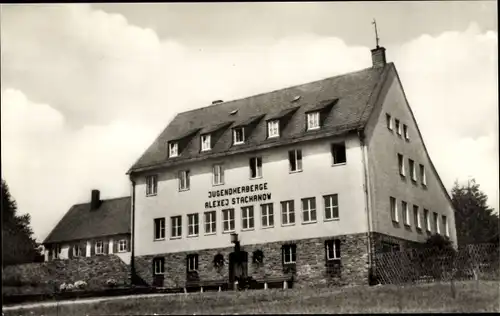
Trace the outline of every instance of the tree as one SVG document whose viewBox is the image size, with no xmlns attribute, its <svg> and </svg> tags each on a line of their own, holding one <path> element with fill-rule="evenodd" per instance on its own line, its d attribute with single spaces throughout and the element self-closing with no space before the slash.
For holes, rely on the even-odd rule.
<svg viewBox="0 0 500 316">
<path fill-rule="evenodd" d="M 40 255 L 36 241 L 33 237 L 33 232 L 30 226 L 30 214 L 17 215 L 17 204 L 10 193 L 7 183 L 2 179 L 1 185 L 2 229 L 3 257 L 3 264 L 8 265 L 32 262 Z"/>
<path fill-rule="evenodd" d="M 470 244 L 487 243 L 494 239 L 498 236 L 499 226 L 499 218 L 487 204 L 487 197 L 479 188 L 479 186 L 473 178 L 467 185 L 459 185 L 456 181 L 452 190 L 452 200 L 455 210 L 455 216 L 457 235 L 457 241 L 459 246 Z"/>
</svg>

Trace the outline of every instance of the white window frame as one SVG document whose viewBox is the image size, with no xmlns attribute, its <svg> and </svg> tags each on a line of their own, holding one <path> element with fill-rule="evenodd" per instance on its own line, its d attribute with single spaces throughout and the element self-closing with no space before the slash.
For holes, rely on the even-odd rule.
<svg viewBox="0 0 500 316">
<path fill-rule="evenodd" d="M 205 223 L 204 221 L 205 227 L 205 233 L 206 235 L 211 234 L 215 234 L 216 232 L 216 211 L 208 211 L 204 213 L 204 217 Z M 208 227 L 209 229 L 206 228 Z"/>
<path fill-rule="evenodd" d="M 324 219 L 325 221 L 332 220 L 338 220 L 340 215 L 339 212 L 338 194 L 330 194 L 332 195 L 327 195 L 323 196 L 324 208 L 325 212 L 324 215 Z M 335 208 L 338 216 L 336 217 L 332 216 L 334 215 L 334 212 Z M 337 203 L 335 205 L 334 203 L 334 199 L 335 197 Z M 329 210 L 331 217 L 327 215 Z"/>
<path fill-rule="evenodd" d="M 294 248 L 294 245 L 284 245 L 282 249 L 283 253 L 283 263 L 284 265 L 289 264 L 295 264 L 296 262 L 296 257 L 294 261 L 293 259 L 293 251 L 295 248 L 295 258 L 296 256 L 296 245 Z M 287 253 L 289 256 L 290 261 L 287 261 Z"/>
<path fill-rule="evenodd" d="M 271 120 L 267 122 L 268 132 L 268 138 L 272 138 L 279 137 L 280 135 L 280 127 L 279 120 Z"/>
<path fill-rule="evenodd" d="M 392 116 L 388 113 L 386 113 L 386 122 L 387 128 L 391 131 L 393 131 L 393 121 Z"/>
<path fill-rule="evenodd" d="M 192 237 L 199 236 L 199 214 L 197 213 L 192 213 L 194 214 L 189 214 L 187 215 L 188 219 L 188 237 Z"/>
<path fill-rule="evenodd" d="M 289 171 L 290 173 L 303 171 L 302 170 L 302 153 L 301 149 L 294 149 L 289 151 Z M 295 164 L 296 169 L 294 170 L 292 170 L 292 161 L 290 161 L 290 153 L 292 153 Z M 298 159 L 298 152 L 300 152 L 300 159 Z"/>
<path fill-rule="evenodd" d="M 403 155 L 398 153 L 398 164 L 399 174 L 404 177 L 406 176 L 405 167 L 404 157 Z"/>
<path fill-rule="evenodd" d="M 165 238 L 165 226 L 166 228 L 165 218 L 155 218 L 154 221 L 154 240 L 164 240 Z M 157 226 L 159 223 L 159 236 L 157 236 Z"/>
<path fill-rule="evenodd" d="M 295 215 L 294 200 L 290 200 L 286 201 L 282 201 L 280 204 L 281 204 L 282 216 L 282 226 L 288 226 L 295 225 Z M 291 214 L 293 214 L 293 221 L 291 221 Z"/>
<path fill-rule="evenodd" d="M 310 198 L 305 198 L 301 199 L 302 213 L 302 223 L 304 224 L 317 222 L 317 220 L 316 197 L 312 197 Z M 308 213 L 309 217 L 308 221 L 305 220 L 305 213 Z M 312 207 L 312 202 L 314 202 L 314 207 Z M 314 214 L 314 219 L 312 219 L 312 214 Z M 307 206 L 307 208 L 304 207 Z M 306 202 L 308 203 L 303 203 Z"/>
<path fill-rule="evenodd" d="M 420 168 L 421 182 L 422 185 L 427 186 L 426 175 L 425 166 L 422 164 L 420 164 Z"/>
<path fill-rule="evenodd" d="M 194 272 L 199 270 L 197 268 L 198 264 L 198 255 L 196 254 L 192 254 L 187 256 L 188 267 L 188 272 Z"/>
<path fill-rule="evenodd" d="M 80 245 L 74 245 L 73 248 L 73 257 L 81 257 L 81 250 Z"/>
<path fill-rule="evenodd" d="M 154 274 L 157 275 L 162 275 L 165 273 L 164 270 L 164 258 L 155 258 L 153 259 L 154 265 Z"/>
<path fill-rule="evenodd" d="M 441 232 L 439 220 L 439 214 L 437 212 L 433 212 L 433 216 L 434 224 L 436 228 L 436 233 L 440 235 L 441 235 Z"/>
<path fill-rule="evenodd" d="M 335 143 L 332 143 L 331 145 L 331 149 L 332 165 L 342 165 L 347 163 L 347 150 L 345 144 L 345 142 L 339 142 Z M 341 161 L 337 162 L 334 148 L 337 148 L 335 147 L 339 146 L 343 147 L 344 151 L 344 155 L 345 161 Z"/>
<path fill-rule="evenodd" d="M 397 223 L 399 222 L 398 210 L 397 203 L 397 199 L 393 197 L 390 197 L 390 207 L 391 217 L 392 221 L 393 221 Z"/>
<path fill-rule="evenodd" d="M 337 242 L 335 241 L 338 241 L 340 248 L 340 240 L 336 239 L 332 240 L 328 240 L 326 243 L 326 256 L 328 261 L 333 261 L 340 260 L 341 258 L 341 253 L 337 258 Z M 330 257 L 330 248 L 333 248 L 333 257 Z"/>
<path fill-rule="evenodd" d="M 178 142 L 169 142 L 169 157 L 172 158 L 177 157 L 178 155 Z"/>
<path fill-rule="evenodd" d="M 445 232 L 445 236 L 448 237 L 450 236 L 449 230 L 448 219 L 447 221 L 447 216 L 443 215 L 441 216 L 444 227 Z"/>
<path fill-rule="evenodd" d="M 146 177 L 146 196 L 154 196 L 157 194 L 158 180 L 158 175 L 149 175 L 147 176 Z"/>
<path fill-rule="evenodd" d="M 182 216 L 172 216 L 171 219 L 171 238 L 181 238 L 182 236 Z"/>
<path fill-rule="evenodd" d="M 59 255 L 61 251 L 61 246 L 59 245 L 54 245 L 53 249 L 52 250 L 52 258 L 55 259 L 59 259 Z"/>
<path fill-rule="evenodd" d="M 403 124 L 403 132 L 405 140 L 409 141 L 410 140 L 408 130 L 408 126 L 405 124 Z"/>
<path fill-rule="evenodd" d="M 118 252 L 127 252 L 127 241 L 126 239 L 122 239 L 118 241 Z"/>
<path fill-rule="evenodd" d="M 259 157 L 255 156 L 257 157 L 252 157 L 249 159 L 250 179 L 257 179 L 262 178 L 262 157 Z M 252 177 L 252 158 L 253 160 L 255 165 L 256 175 L 255 177 Z M 259 165 L 259 160 L 260 162 L 260 168 Z"/>
<path fill-rule="evenodd" d="M 264 204 L 261 204 L 261 222 L 262 228 L 270 228 L 274 227 L 274 208 L 273 203 L 268 203 Z M 272 219 L 272 224 L 270 224 L 270 223 Z"/>
<path fill-rule="evenodd" d="M 241 206 L 242 216 L 242 230 L 253 230 L 255 227 L 254 206 L 243 206 L 242 208 Z M 252 225 L 249 224 L 252 223 Z"/>
<path fill-rule="evenodd" d="M 307 113 L 307 130 L 316 130 L 320 128 L 320 112 L 318 111 L 313 111 L 315 112 L 311 112 Z"/>
<path fill-rule="evenodd" d="M 431 228 L 430 215 L 430 211 L 426 209 L 424 209 L 424 219 L 426 223 L 426 231 L 431 232 Z"/>
<path fill-rule="evenodd" d="M 410 159 L 409 160 L 409 164 L 411 180 L 416 182 L 417 181 L 416 170 L 416 164 L 414 160 Z"/>
<path fill-rule="evenodd" d="M 245 131 L 244 127 L 237 127 L 233 129 L 233 143 L 234 145 L 243 144 L 245 141 Z M 238 136 L 237 138 L 238 132 L 240 129 L 241 131 L 242 140 L 238 140 Z"/>
<path fill-rule="evenodd" d="M 189 180 L 190 174 L 190 170 L 182 170 L 180 171 L 179 172 L 179 191 L 185 191 L 190 190 L 190 178 Z"/>
<path fill-rule="evenodd" d="M 416 227 L 419 229 L 421 229 L 422 228 L 420 214 L 420 210 L 419 206 L 415 205 L 413 206 L 414 212 L 415 215 L 415 209 L 416 211 L 416 219 L 417 219 L 416 223 Z"/>
<path fill-rule="evenodd" d="M 207 151 L 211 150 L 211 135 L 209 134 L 204 134 L 200 136 L 201 140 L 201 151 Z"/>
<path fill-rule="evenodd" d="M 401 136 L 401 124 L 399 120 L 400 119 L 395 119 L 395 123 L 396 131 L 399 136 Z"/>
<path fill-rule="evenodd" d="M 404 225 L 409 226 L 411 225 L 410 218 L 410 214 L 408 204 L 406 201 L 401 201 L 402 211 L 404 215 Z"/>
<path fill-rule="evenodd" d="M 95 253 L 96 255 L 100 255 L 104 254 L 104 242 L 101 240 L 95 242 Z M 100 251 L 97 250 L 101 249 L 100 250 Z"/>
<path fill-rule="evenodd" d="M 222 164 L 214 164 L 212 170 L 213 178 L 212 176 L 213 184 L 214 185 L 223 185 L 224 183 L 224 165 Z"/>
<path fill-rule="evenodd" d="M 220 212 L 222 212 L 222 228 L 224 233 L 234 232 L 235 230 L 235 215 L 234 208 L 230 208 L 232 209 L 224 209 Z M 225 228 L 225 223 L 227 223 L 227 225 L 228 229 Z M 227 219 L 226 216 L 225 216 L 227 213 Z"/>
</svg>

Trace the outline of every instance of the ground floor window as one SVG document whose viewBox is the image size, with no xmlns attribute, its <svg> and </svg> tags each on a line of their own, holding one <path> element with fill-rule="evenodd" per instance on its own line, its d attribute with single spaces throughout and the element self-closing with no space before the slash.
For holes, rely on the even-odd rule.
<svg viewBox="0 0 500 316">
<path fill-rule="evenodd" d="M 289 245 L 284 245 L 282 248 L 282 258 L 283 268 L 285 273 L 294 273 L 296 270 L 296 245 L 294 244 L 287 244 Z"/>
<path fill-rule="evenodd" d="M 103 254 L 104 252 L 104 246 L 103 241 L 96 241 L 95 246 L 95 253 L 98 254 Z"/>
<path fill-rule="evenodd" d="M 341 247 L 341 243 L 339 239 L 329 240 L 325 241 L 325 246 L 326 266 L 327 272 L 330 276 L 334 276 L 339 277 L 341 273 L 341 257 L 340 253 Z"/>
<path fill-rule="evenodd" d="M 127 250 L 127 240 L 123 239 L 121 240 L 119 240 L 118 247 L 118 252 L 126 252 Z"/>
<path fill-rule="evenodd" d="M 153 274 L 156 275 L 164 274 L 164 259 L 163 257 L 159 258 L 161 257 L 157 258 L 154 258 L 153 261 Z"/>
<path fill-rule="evenodd" d="M 399 244 L 385 241 L 382 241 L 381 244 L 381 252 L 385 253 L 388 252 L 399 252 L 400 250 L 400 246 Z"/>
</svg>

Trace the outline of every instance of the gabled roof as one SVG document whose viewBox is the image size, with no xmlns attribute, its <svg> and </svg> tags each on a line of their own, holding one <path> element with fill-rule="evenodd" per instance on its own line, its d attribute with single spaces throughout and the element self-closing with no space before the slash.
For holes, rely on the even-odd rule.
<svg viewBox="0 0 500 316">
<path fill-rule="evenodd" d="M 377 83 L 382 80 L 384 72 L 393 66 L 391 62 L 382 67 L 374 67 L 309 83 L 257 95 L 246 98 L 212 105 L 178 114 L 160 135 L 131 168 L 127 173 L 149 170 L 159 167 L 166 167 L 189 161 L 245 151 L 249 151 L 271 146 L 271 142 L 276 146 L 298 141 L 313 134 L 315 138 L 341 134 L 364 127 L 373 108 L 370 97 L 378 87 Z M 205 128 L 226 122 L 235 121 L 231 127 L 235 127 L 239 123 L 260 116 L 264 117 L 258 121 L 252 134 L 245 140 L 245 144 L 234 146 L 232 142 L 231 128 L 225 130 L 215 145 L 209 153 L 200 153 L 200 142 L 191 141 L 179 157 L 169 160 L 167 144 L 188 131 Z M 281 112 L 285 112 L 298 106 L 283 130 L 280 131 L 280 137 L 273 139 L 267 139 L 266 120 Z M 326 113 L 321 129 L 314 131 L 306 131 L 306 112 L 326 105 L 332 105 L 331 110 Z M 330 102 L 338 98 L 336 104 Z M 200 137 L 196 134 L 192 137 Z"/>
<path fill-rule="evenodd" d="M 44 244 L 56 243 L 100 237 L 121 234 L 126 234 L 131 232 L 130 224 L 131 220 L 130 212 L 131 210 L 131 201 L 130 197 L 123 197 L 105 200 L 102 200 L 99 208 L 95 210 L 91 210 L 90 203 L 79 204 L 73 205 L 47 237 L 43 243 Z"/>
</svg>

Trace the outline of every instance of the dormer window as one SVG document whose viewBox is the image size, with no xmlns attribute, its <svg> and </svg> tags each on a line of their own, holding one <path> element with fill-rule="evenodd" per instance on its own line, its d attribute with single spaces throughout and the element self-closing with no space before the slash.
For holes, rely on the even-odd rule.
<svg viewBox="0 0 500 316">
<path fill-rule="evenodd" d="M 319 111 L 315 111 L 307 114 L 307 130 L 312 130 L 319 129 L 320 127 L 320 113 Z"/>
<path fill-rule="evenodd" d="M 233 129 L 233 142 L 235 145 L 239 144 L 243 144 L 245 140 L 244 129 L 244 127 L 238 127 Z"/>
<path fill-rule="evenodd" d="M 179 156 L 178 155 L 178 143 L 176 142 L 170 142 L 169 145 L 169 156 L 170 158 Z"/>
<path fill-rule="evenodd" d="M 268 127 L 268 138 L 279 137 L 279 120 L 272 120 L 267 123 Z"/>
<path fill-rule="evenodd" d="M 207 151 L 211 149 L 211 139 L 210 134 L 204 134 L 206 135 L 201 135 L 201 150 L 203 151 Z"/>
</svg>

